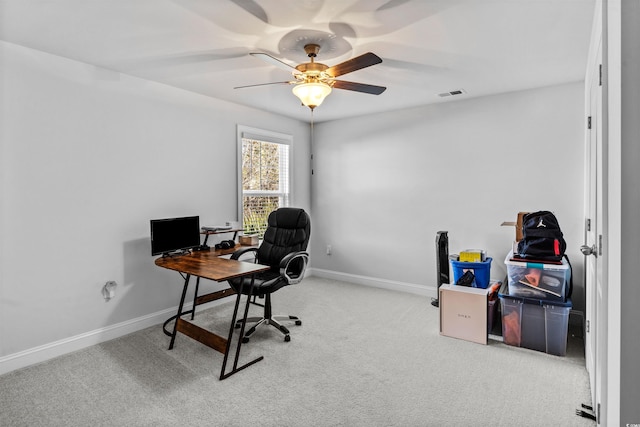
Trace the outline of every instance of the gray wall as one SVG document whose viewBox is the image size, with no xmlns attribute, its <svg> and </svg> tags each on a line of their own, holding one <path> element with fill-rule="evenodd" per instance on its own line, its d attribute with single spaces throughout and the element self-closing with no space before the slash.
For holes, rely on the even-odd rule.
<svg viewBox="0 0 640 427">
<path fill-rule="evenodd" d="M 577 250 L 582 241 L 583 169 L 583 90 L 582 82 L 521 92 L 459 101 L 379 115 L 316 124 L 314 175 L 309 177 L 309 125 L 6 43 L 0 43 L 2 94 L 1 182 L 0 357 L 52 345 L 151 316 L 155 322 L 175 305 L 180 289 L 179 276 L 154 267 L 149 251 L 148 219 L 197 213 L 205 224 L 236 219 L 236 123 L 294 135 L 294 203 L 311 210 L 313 221 L 311 248 L 313 269 L 416 286 L 432 293 L 435 288 L 434 233 L 449 230 L 451 253 L 466 248 L 485 248 L 494 259 L 491 277 L 504 278 L 504 261 L 515 232 L 499 223 L 514 220 L 518 210 L 555 210 L 567 239 L 571 259 L 582 260 Z M 575 262 L 576 308 L 583 309 L 582 262 Z M 115 299 L 105 303 L 99 290 L 108 279 L 120 283 Z M 333 246 L 333 255 L 325 255 L 326 244 Z"/>
<path fill-rule="evenodd" d="M 584 108 L 584 89 L 582 81 L 563 85 L 434 105 L 389 113 L 317 124 L 314 142 L 314 173 L 312 181 L 312 206 L 315 217 L 313 247 L 313 269 L 342 273 L 347 277 L 360 277 L 390 281 L 394 285 L 429 289 L 435 297 L 435 235 L 438 230 L 448 230 L 450 254 L 466 248 L 484 248 L 493 259 L 491 277 L 502 280 L 506 273 L 504 262 L 515 236 L 515 228 L 499 226 L 504 221 L 515 221 L 518 211 L 550 210 L 556 213 L 568 244 L 568 254 L 574 265 L 574 307 L 584 311 L 583 258 L 578 249 L 583 242 Z M 326 255 L 326 245 L 332 245 L 332 255 Z"/>
<path fill-rule="evenodd" d="M 202 224 L 214 224 L 237 219 L 236 128 L 237 123 L 293 135 L 294 204 L 310 209 L 309 124 L 216 100 L 0 41 L 1 127 L 1 208 L 0 357 L 69 340 L 73 337 L 104 331 L 153 315 L 156 322 L 166 310 L 177 305 L 181 290 L 180 275 L 154 266 L 149 243 L 149 219 L 185 215 L 200 215 Z M 107 280 L 117 280 L 116 298 L 106 303 L 100 291 Z"/>
</svg>

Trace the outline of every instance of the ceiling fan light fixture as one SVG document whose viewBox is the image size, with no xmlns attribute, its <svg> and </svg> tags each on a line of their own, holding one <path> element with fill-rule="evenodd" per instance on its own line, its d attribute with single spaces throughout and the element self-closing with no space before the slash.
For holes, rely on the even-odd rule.
<svg viewBox="0 0 640 427">
<path fill-rule="evenodd" d="M 328 84 L 320 82 L 312 82 L 310 83 L 303 83 L 294 86 L 292 90 L 294 95 L 296 95 L 304 105 L 308 107 L 312 110 L 316 107 L 322 104 L 326 96 L 327 96 L 331 93 L 332 89 Z"/>
</svg>

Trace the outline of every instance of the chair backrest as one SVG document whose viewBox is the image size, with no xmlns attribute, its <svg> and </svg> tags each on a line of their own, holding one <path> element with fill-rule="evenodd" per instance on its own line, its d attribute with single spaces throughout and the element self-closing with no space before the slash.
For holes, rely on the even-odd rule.
<svg viewBox="0 0 640 427">
<path fill-rule="evenodd" d="M 271 212 L 268 218 L 268 226 L 264 235 L 263 241 L 258 249 L 257 256 L 258 263 L 269 265 L 275 270 L 279 269 L 280 261 L 289 253 L 301 251 L 305 251 L 309 242 L 310 232 L 310 219 L 308 214 L 303 209 L 284 207 Z"/>
</svg>

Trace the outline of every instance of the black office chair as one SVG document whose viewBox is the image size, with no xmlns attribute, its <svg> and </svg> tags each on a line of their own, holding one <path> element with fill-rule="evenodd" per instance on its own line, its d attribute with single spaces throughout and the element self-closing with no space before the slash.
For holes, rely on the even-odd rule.
<svg viewBox="0 0 640 427">
<path fill-rule="evenodd" d="M 284 341 L 290 341 L 289 330 L 278 321 L 287 320 L 295 321 L 295 325 L 301 325 L 301 320 L 295 316 L 272 315 L 271 294 L 285 286 L 299 283 L 303 278 L 308 263 L 309 255 L 306 251 L 310 235 L 310 219 L 308 215 L 303 209 L 293 208 L 280 208 L 270 213 L 268 220 L 268 226 L 265 232 L 263 241 L 258 248 L 243 248 L 233 253 L 230 258 L 243 261 L 247 259 L 247 255 L 253 255 L 249 259 L 257 263 L 271 266 L 271 270 L 255 275 L 253 292 L 255 304 L 255 296 L 264 297 L 264 316 L 247 318 L 247 322 L 258 322 L 243 335 L 242 342 L 246 343 L 260 325 L 264 324 L 273 326 L 285 335 Z M 240 286 L 242 282 L 242 294 L 249 295 L 251 277 L 242 278 L 229 280 L 230 285 L 236 292 L 240 292 Z M 243 320 L 239 320 L 236 324 L 236 328 L 241 328 Z"/>
</svg>

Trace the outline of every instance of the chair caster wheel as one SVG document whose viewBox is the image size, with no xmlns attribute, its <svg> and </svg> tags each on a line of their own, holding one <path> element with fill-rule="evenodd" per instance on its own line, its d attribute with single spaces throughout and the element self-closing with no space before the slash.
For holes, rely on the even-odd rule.
<svg viewBox="0 0 640 427">
<path fill-rule="evenodd" d="M 247 337 L 243 337 L 242 339 L 242 343 L 246 344 L 247 343 L 248 343 L 250 339 Z"/>
<path fill-rule="evenodd" d="M 284 337 L 284 341 L 286 342 L 289 342 L 291 339 L 289 335 L 287 335 Z"/>
<path fill-rule="evenodd" d="M 303 323 L 299 320 L 296 320 L 295 323 L 295 325 L 299 325 L 298 326 L 302 324 Z"/>
</svg>

